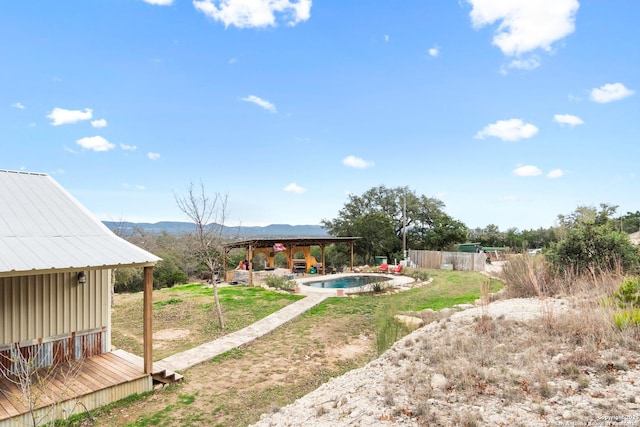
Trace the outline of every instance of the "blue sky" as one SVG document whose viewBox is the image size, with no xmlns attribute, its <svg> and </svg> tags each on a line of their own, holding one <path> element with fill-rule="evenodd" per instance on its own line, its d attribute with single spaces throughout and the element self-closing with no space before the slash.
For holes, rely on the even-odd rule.
<svg viewBox="0 0 640 427">
<path fill-rule="evenodd" d="M 100 219 L 138 221 L 187 220 L 175 204 L 174 194 L 184 194 L 190 182 L 203 183 L 208 192 L 228 194 L 227 224 L 264 225 L 276 223 L 313 224 L 335 217 L 350 193 L 361 194 L 375 186 L 407 186 L 418 194 L 442 199 L 447 213 L 472 228 L 495 224 L 502 230 L 552 227 L 558 214 L 568 214 L 580 205 L 616 204 L 620 214 L 638 210 L 639 149 L 640 32 L 636 30 L 640 3 L 627 0 L 404 0 L 400 2 L 313 0 L 72 0 L 60 2 L 23 0 L 0 3 L 1 66 L 0 71 L 0 168 L 48 173 Z"/>
</svg>

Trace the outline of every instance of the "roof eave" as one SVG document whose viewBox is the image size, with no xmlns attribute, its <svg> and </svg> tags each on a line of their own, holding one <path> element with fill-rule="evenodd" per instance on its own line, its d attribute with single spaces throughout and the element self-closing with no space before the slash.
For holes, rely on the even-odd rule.
<svg viewBox="0 0 640 427">
<path fill-rule="evenodd" d="M 10 277 L 34 275 L 49 274 L 53 274 L 86 270 L 104 270 L 122 268 L 128 268 L 151 267 L 155 266 L 158 261 L 149 261 L 147 262 L 142 262 L 126 264 L 106 265 L 99 265 L 79 266 L 63 268 L 38 269 L 22 270 L 0 271 L 0 278 L 5 277 Z"/>
</svg>

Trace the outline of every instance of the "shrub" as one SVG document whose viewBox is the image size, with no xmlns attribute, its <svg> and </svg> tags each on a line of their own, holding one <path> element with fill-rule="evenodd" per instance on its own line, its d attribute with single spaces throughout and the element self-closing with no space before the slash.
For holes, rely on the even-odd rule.
<svg viewBox="0 0 640 427">
<path fill-rule="evenodd" d="M 138 292 L 143 290 L 144 281 L 143 274 L 143 270 L 140 268 L 117 268 L 114 273 L 114 292 L 118 293 L 129 292 Z"/>
<path fill-rule="evenodd" d="M 631 327 L 640 327 L 640 277 L 634 277 L 632 278 L 626 278 L 615 293 L 613 294 L 613 298 L 621 310 L 616 311 L 613 315 L 613 319 L 616 326 L 620 329 L 625 329 Z"/>
<path fill-rule="evenodd" d="M 428 271 L 429 270 L 421 269 L 409 268 L 405 270 L 405 275 L 409 276 L 415 280 L 420 280 L 425 281 L 429 280 L 431 276 L 430 275 Z"/>
<path fill-rule="evenodd" d="M 587 224 L 574 228 L 568 229 L 565 238 L 553 244 L 545 254 L 550 262 L 557 271 L 562 273 L 569 272 L 577 274 L 590 273 L 594 275 L 599 272 L 620 269 L 624 272 L 637 272 L 640 267 L 640 249 L 632 244 L 627 234 L 613 230 L 609 224 L 600 225 Z"/>
<path fill-rule="evenodd" d="M 153 271 L 154 281 L 154 288 L 172 287 L 176 284 L 184 284 L 188 282 L 188 277 L 186 273 L 178 268 L 173 261 L 168 258 L 157 263 Z"/>
<path fill-rule="evenodd" d="M 614 293 L 614 297 L 621 308 L 625 308 L 629 306 L 634 307 L 640 308 L 640 277 L 636 277 L 632 278 L 626 278 L 619 288 L 617 292 Z"/>
<path fill-rule="evenodd" d="M 264 283 L 270 287 L 287 291 L 291 291 L 295 290 L 296 284 L 295 280 L 288 279 L 281 276 L 270 275 L 265 278 Z"/>
<path fill-rule="evenodd" d="M 613 319 L 615 324 L 618 328 L 622 330 L 631 327 L 640 327 L 640 309 L 636 308 L 629 308 L 627 309 L 619 310 L 613 314 Z"/>
</svg>

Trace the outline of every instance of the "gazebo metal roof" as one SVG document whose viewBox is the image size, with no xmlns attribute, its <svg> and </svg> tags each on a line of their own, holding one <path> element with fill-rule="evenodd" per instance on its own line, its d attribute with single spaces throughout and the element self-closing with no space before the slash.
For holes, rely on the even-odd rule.
<svg viewBox="0 0 640 427">
<path fill-rule="evenodd" d="M 254 248 L 264 248 L 273 247 L 275 244 L 280 243 L 294 247 L 307 246 L 325 246 L 330 244 L 343 243 L 349 244 L 361 238 L 359 237 L 297 237 L 293 238 L 289 237 L 272 237 L 270 238 L 262 238 L 250 239 L 229 243 L 224 245 L 225 249 L 242 248 L 246 248 L 250 246 Z"/>
</svg>

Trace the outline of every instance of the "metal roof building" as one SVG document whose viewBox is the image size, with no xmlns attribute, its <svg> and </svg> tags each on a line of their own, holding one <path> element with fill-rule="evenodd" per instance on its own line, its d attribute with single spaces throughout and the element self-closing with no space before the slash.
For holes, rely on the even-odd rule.
<svg viewBox="0 0 640 427">
<path fill-rule="evenodd" d="M 106 268 L 121 266 L 142 266 L 155 264 L 160 258 L 118 237 L 99 221 L 51 177 L 45 174 L 0 170 L 0 276 L 23 274 L 31 274 L 35 271 L 49 270 L 54 271 L 95 267 Z"/>
<path fill-rule="evenodd" d="M 31 423 L 30 416 L 61 418 L 71 413 L 79 401 L 86 410 L 124 398 L 130 394 L 151 391 L 153 379 L 166 376 L 164 370 L 154 370 L 152 352 L 152 298 L 154 265 L 161 259 L 115 235 L 54 180 L 46 174 L 0 170 L 0 426 L 19 426 Z M 120 267 L 139 267 L 143 269 L 143 302 L 140 312 L 143 325 L 143 358 L 139 363 L 128 360 L 128 356 L 111 352 L 111 293 L 113 270 Z M 22 372 L 30 372 L 49 371 L 52 377 L 38 386 L 48 390 L 59 390 L 55 398 L 48 394 L 33 407 L 26 405 L 15 378 Z M 77 376 L 70 377 L 65 369 L 75 363 L 80 367 Z M 91 379 L 99 371 L 101 381 Z"/>
</svg>

